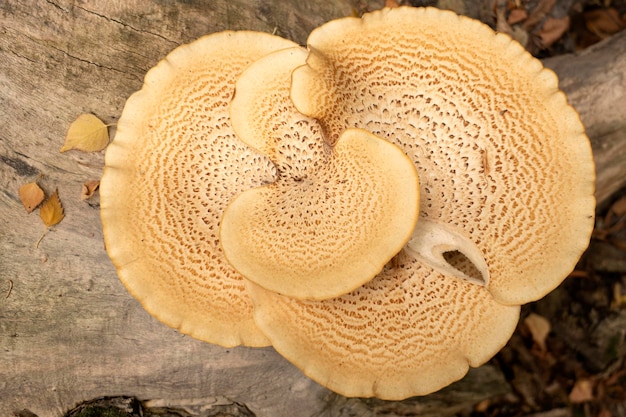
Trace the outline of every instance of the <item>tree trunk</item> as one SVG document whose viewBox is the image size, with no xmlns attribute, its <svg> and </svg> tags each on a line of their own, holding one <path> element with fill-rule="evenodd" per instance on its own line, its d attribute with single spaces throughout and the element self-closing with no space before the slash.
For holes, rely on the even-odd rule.
<svg viewBox="0 0 626 417">
<path fill-rule="evenodd" d="M 308 379 L 270 348 L 223 348 L 194 340 L 157 322 L 124 290 L 104 249 L 97 198 L 80 201 L 82 183 L 101 177 L 104 153 L 59 152 L 68 126 L 80 113 L 93 112 L 108 124 L 115 124 L 129 95 L 140 88 L 145 72 L 175 47 L 210 32 L 228 29 L 243 29 L 272 32 L 304 44 L 310 30 L 328 20 L 380 7 L 383 1 L 343 0 L 276 1 L 252 0 L 227 0 L 166 2 L 155 0 L 110 1 L 84 0 L 36 0 L 28 3 L 17 0 L 4 0 L 0 5 L 0 345 L 0 416 L 27 409 L 42 417 L 59 416 L 80 401 L 101 396 L 128 395 L 157 404 L 206 406 L 235 402 L 244 404 L 258 416 L 366 416 L 387 412 L 391 415 L 446 415 L 508 390 L 497 368 L 488 365 L 471 371 L 465 379 L 434 395 L 398 402 L 341 398 Z M 598 198 L 603 201 L 626 180 L 626 119 L 623 106 L 626 79 L 617 75 L 626 69 L 626 37 L 621 35 L 583 54 L 552 60 L 549 65 L 563 75 L 563 86 L 574 106 L 578 108 L 592 138 L 598 169 Z M 17 193 L 20 186 L 36 179 L 49 196 L 57 188 L 65 210 L 65 219 L 36 243 L 45 230 L 36 213 L 26 214 Z"/>
</svg>

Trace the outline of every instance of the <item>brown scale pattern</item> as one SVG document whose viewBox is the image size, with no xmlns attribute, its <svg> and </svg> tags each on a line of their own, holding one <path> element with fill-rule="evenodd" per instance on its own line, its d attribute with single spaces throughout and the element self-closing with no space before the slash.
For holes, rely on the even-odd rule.
<svg viewBox="0 0 626 417">
<path fill-rule="evenodd" d="M 345 137 L 331 146 L 325 139 L 317 121 L 303 115 L 296 110 L 289 97 L 291 74 L 294 68 L 304 65 L 307 54 L 302 48 L 274 53 L 256 62 L 239 78 L 231 110 L 234 130 L 244 142 L 266 154 L 277 168 L 277 181 L 269 185 L 241 194 L 225 212 L 221 236 L 227 258 L 244 276 L 266 288 L 298 298 L 322 299 L 344 294 L 370 280 L 407 241 L 416 219 L 418 186 L 413 165 L 398 150 L 364 132 L 355 141 Z M 378 142 L 383 148 L 370 149 L 373 141 Z M 382 151 L 389 159 L 379 156 Z"/>
<path fill-rule="evenodd" d="M 292 300 L 250 285 L 257 321 L 276 349 L 320 383 L 344 395 L 398 399 L 430 393 L 464 376 L 469 365 L 477 366 L 488 360 L 505 344 L 516 326 L 520 304 L 544 295 L 564 278 L 586 246 L 593 223 L 593 176 L 590 150 L 581 124 L 558 90 L 556 79 L 518 45 L 478 23 L 452 14 L 428 9 L 397 9 L 368 14 L 362 19 L 344 19 L 327 24 L 310 34 L 308 65 L 294 71 L 292 97 L 298 110 L 320 119 L 323 131 L 335 139 L 346 128 L 360 126 L 402 147 L 418 168 L 421 188 L 420 216 L 433 218 L 457 227 L 481 249 L 490 269 L 491 284 L 489 288 L 436 272 L 403 251 L 376 277 L 361 288 L 339 298 L 318 302 Z M 574 243 L 563 265 L 550 265 L 562 255 L 561 242 Z M 572 172 L 572 177 L 553 184 L 563 171 Z"/>
<path fill-rule="evenodd" d="M 237 77 L 251 62 L 272 51 L 294 46 L 290 41 L 264 34 L 226 32 L 202 38 L 189 45 L 178 48 L 148 74 L 143 89 L 129 100 L 119 123 L 117 135 L 108 152 L 104 177 L 103 218 L 107 247 L 122 280 L 133 295 L 138 298 L 149 312 L 167 324 L 200 339 L 227 346 L 240 344 L 267 345 L 267 340 L 253 323 L 251 302 L 245 290 L 243 279 L 226 261 L 219 242 L 219 226 L 223 211 L 230 200 L 240 192 L 276 180 L 276 170 L 270 160 L 242 143 L 232 132 L 228 110 Z M 130 238 L 120 243 L 122 233 L 130 233 Z"/>
<path fill-rule="evenodd" d="M 519 307 L 502 305 L 494 301 L 485 288 L 457 279 L 449 279 L 421 265 L 408 255 L 403 254 L 397 266 L 388 265 L 376 278 L 355 291 L 336 299 L 321 301 L 299 301 L 279 296 L 253 285 L 249 286 L 254 300 L 258 322 L 271 339 L 275 348 L 312 378 L 335 391 L 350 396 L 375 396 L 387 399 L 397 399 L 430 393 L 464 376 L 469 365 L 478 366 L 495 354 L 509 338 L 518 319 Z"/>
<path fill-rule="evenodd" d="M 361 126 L 403 148 L 416 165 L 421 181 L 420 216 L 435 218 L 456 226 L 470 236 L 482 251 L 491 269 L 491 291 L 501 302 L 519 304 L 539 298 L 556 286 L 574 266 L 578 256 L 571 256 L 563 265 L 551 266 L 560 255 L 562 241 L 576 242 L 573 252 L 579 255 L 586 246 L 593 215 L 593 170 L 588 143 L 574 110 L 567 106 L 562 93 L 558 92 L 556 77 L 504 35 L 494 35 L 487 27 L 450 14 L 445 22 L 428 22 L 416 13 L 414 20 L 404 22 L 392 16 L 392 11 L 387 14 L 396 30 L 390 31 L 381 13 L 342 27 L 326 28 L 313 33 L 308 42 L 317 52 L 309 61 L 309 67 L 295 73 L 293 85 L 311 83 L 318 92 L 316 97 L 302 95 L 303 107 L 323 116 L 322 123 L 329 134 L 336 136 L 346 127 Z M 480 33 L 492 39 L 487 48 L 477 48 Z M 357 44 L 340 41 L 355 36 L 360 40 Z M 323 65 L 331 65 L 334 71 L 331 76 Z M 462 36 L 445 28 L 466 32 Z M 301 107 L 296 93 L 296 106 Z"/>
</svg>

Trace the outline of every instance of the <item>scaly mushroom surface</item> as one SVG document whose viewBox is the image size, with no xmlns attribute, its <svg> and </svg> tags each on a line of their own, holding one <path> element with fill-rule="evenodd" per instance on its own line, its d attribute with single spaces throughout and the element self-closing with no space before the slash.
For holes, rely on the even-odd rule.
<svg viewBox="0 0 626 417">
<path fill-rule="evenodd" d="M 252 320 L 252 304 L 246 291 L 243 278 L 225 259 L 219 239 L 219 223 L 228 201 L 241 192 L 276 180 L 276 170 L 270 159 L 241 142 L 232 131 L 228 108 L 233 95 L 236 79 L 250 63 L 273 51 L 296 46 L 293 42 L 278 37 L 256 32 L 222 32 L 201 38 L 189 44 L 177 48 L 147 74 L 142 89 L 128 99 L 117 127 L 117 133 L 106 154 L 104 174 L 100 186 L 102 219 L 106 248 L 118 271 L 118 275 L 130 293 L 138 299 L 149 313 L 164 323 L 196 338 L 225 346 L 239 345 L 264 346 L 269 343 Z"/>
<path fill-rule="evenodd" d="M 567 276 L 588 244 L 594 217 L 594 168 L 589 142 L 577 115 L 558 88 L 556 76 L 506 35 L 497 34 L 480 22 L 436 9 L 397 8 L 333 21 L 315 30 L 309 38 L 307 65 L 294 69 L 291 96 L 300 112 L 317 119 L 332 143 L 346 128 L 361 127 L 401 147 L 415 163 L 421 183 L 420 219 L 408 244 L 372 281 L 346 295 L 325 301 L 299 301 L 278 295 L 249 283 L 258 326 L 267 334 L 275 348 L 313 379 L 343 395 L 395 399 L 431 393 L 461 378 L 470 366 L 480 366 L 506 344 L 516 326 L 520 305 L 546 295 Z"/>
<path fill-rule="evenodd" d="M 438 9 L 404 7 L 373 12 L 361 18 L 345 18 L 330 22 L 313 31 L 307 41 L 310 52 L 307 64 L 294 72 L 292 94 L 295 105 L 302 113 L 318 119 L 327 133 L 335 139 L 345 128 L 361 127 L 400 146 L 416 164 L 421 182 L 420 218 L 435 220 L 466 237 L 480 250 L 489 269 L 488 289 L 497 301 L 507 304 L 523 304 L 542 297 L 560 284 L 572 269 L 587 246 L 593 226 L 595 206 L 594 191 L 595 172 L 590 144 L 576 111 L 568 105 L 564 94 L 559 90 L 557 77 L 507 35 L 494 33 L 489 27 L 477 21 Z"/>
<path fill-rule="evenodd" d="M 304 65 L 308 53 L 302 47 L 275 52 L 253 63 L 237 80 L 235 97 L 231 105 L 232 127 L 242 140 L 267 155 L 277 167 L 277 181 L 242 193 L 227 206 L 222 220 L 220 237 L 227 259 L 245 277 L 273 292 L 299 299 L 327 299 L 345 294 L 372 279 L 411 237 L 418 216 L 419 182 L 414 165 L 398 147 L 361 129 L 346 129 L 332 146 L 325 139 L 317 121 L 299 113 L 290 101 L 291 74 L 294 68 Z"/>
<path fill-rule="evenodd" d="M 484 287 L 463 279 L 444 275 L 423 264 L 408 251 L 403 251 L 371 281 L 351 293 L 334 299 L 319 301 L 301 301 L 275 294 L 251 283 L 247 285 L 255 305 L 255 318 L 278 352 L 298 367 L 309 377 L 339 394 L 352 397 L 376 397 L 388 400 L 399 400 L 412 396 L 429 394 L 463 377 L 470 366 L 480 366 L 498 352 L 511 337 L 519 317 L 520 306 L 506 306 L 496 302 Z"/>
</svg>

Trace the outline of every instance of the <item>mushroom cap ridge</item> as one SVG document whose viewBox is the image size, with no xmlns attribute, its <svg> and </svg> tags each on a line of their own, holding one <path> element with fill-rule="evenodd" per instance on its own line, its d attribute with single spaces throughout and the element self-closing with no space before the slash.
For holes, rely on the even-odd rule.
<svg viewBox="0 0 626 417">
<path fill-rule="evenodd" d="M 229 31 L 209 35 L 176 49 L 146 74 L 143 88 L 128 99 L 119 122 L 115 138 L 107 149 L 104 174 L 100 185 L 102 222 L 106 247 L 121 280 L 132 295 L 137 298 L 148 312 L 164 323 L 198 339 L 226 346 L 239 345 L 266 346 L 268 341 L 252 320 L 252 304 L 245 289 L 244 280 L 225 260 L 219 241 L 219 223 L 223 210 L 232 197 L 245 190 L 263 185 L 275 179 L 276 171 L 270 160 L 242 143 L 231 130 L 228 109 L 237 76 L 252 62 L 273 51 L 296 46 L 293 42 L 266 33 Z"/>
<path fill-rule="evenodd" d="M 417 220 L 419 196 L 419 182 L 414 165 L 398 147 L 361 129 L 347 129 L 332 147 L 327 144 L 317 121 L 302 115 L 292 105 L 289 95 L 292 70 L 306 63 L 306 49 L 294 48 L 269 54 L 248 67 L 237 81 L 235 97 L 231 105 L 231 118 L 233 128 L 242 141 L 267 154 L 277 167 L 277 180 L 270 184 L 243 192 L 231 201 L 222 218 L 220 237 L 227 259 L 243 276 L 272 291 L 298 299 L 326 299 L 345 294 L 373 278 L 410 238 Z"/>
<path fill-rule="evenodd" d="M 331 137 L 337 137 L 345 127 L 359 126 L 398 145 L 416 162 L 421 184 L 420 219 L 435 219 L 471 238 L 483 254 L 490 271 L 489 291 L 500 303 L 521 304 L 541 298 L 561 283 L 573 268 L 588 244 L 593 227 L 595 206 L 594 192 L 595 172 L 590 144 L 577 114 L 559 90 L 557 77 L 507 35 L 494 33 L 489 27 L 477 21 L 438 9 L 401 7 L 369 13 L 360 18 L 345 18 L 332 21 L 313 31 L 308 40 L 310 54 L 306 65 L 293 73 L 292 100 L 300 111 L 319 120 Z"/>
</svg>

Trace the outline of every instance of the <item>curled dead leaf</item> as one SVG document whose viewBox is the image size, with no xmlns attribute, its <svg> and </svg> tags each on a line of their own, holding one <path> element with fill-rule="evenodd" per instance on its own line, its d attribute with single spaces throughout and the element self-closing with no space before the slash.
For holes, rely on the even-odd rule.
<svg viewBox="0 0 626 417">
<path fill-rule="evenodd" d="M 82 114 L 71 124 L 68 130 L 63 147 L 59 151 L 64 152 L 73 149 L 89 152 L 96 152 L 105 148 L 109 142 L 108 126 L 98 118 L 92 114 Z"/>
<path fill-rule="evenodd" d="M 548 48 L 561 38 L 567 31 L 570 27 L 570 16 L 564 16 L 566 17 L 555 19 L 557 18 L 547 18 L 541 30 L 538 34 L 542 48 Z"/>
<path fill-rule="evenodd" d="M 43 190 L 39 187 L 37 183 L 33 182 L 23 185 L 19 189 L 19 195 L 22 203 L 27 213 L 31 213 L 44 199 L 45 195 Z"/>
<path fill-rule="evenodd" d="M 44 224 L 48 227 L 54 226 L 64 219 L 64 210 L 62 206 L 61 202 L 58 196 L 58 190 L 56 190 L 43 204 L 40 208 L 39 214 Z"/>
<path fill-rule="evenodd" d="M 597 36 L 601 39 L 604 39 L 624 29 L 625 27 L 624 23 L 618 12 L 615 8 L 610 8 L 606 9 L 596 9 L 588 11 L 584 13 L 585 24 L 588 30 Z"/>
<path fill-rule="evenodd" d="M 521 8 L 515 8 L 510 11 L 508 16 L 507 21 L 509 25 L 513 25 L 524 21 L 528 16 L 528 15 L 525 9 Z"/>
<path fill-rule="evenodd" d="M 81 200 L 85 200 L 91 198 L 97 189 L 99 188 L 100 182 L 99 180 L 90 180 L 85 182 L 82 186 L 81 196 Z"/>
<path fill-rule="evenodd" d="M 609 209 L 607 215 L 606 223 L 611 223 L 614 218 L 620 218 L 626 216 L 626 196 L 619 199 L 612 204 Z"/>
<path fill-rule="evenodd" d="M 524 324 L 529 331 L 535 343 L 540 349 L 543 353 L 547 350 L 546 345 L 546 341 L 547 337 L 551 330 L 551 326 L 549 321 L 544 317 L 534 313 L 530 313 L 529 316 L 524 319 Z"/>
</svg>

